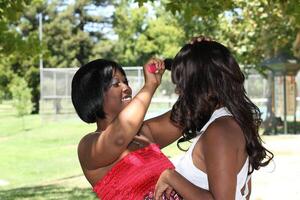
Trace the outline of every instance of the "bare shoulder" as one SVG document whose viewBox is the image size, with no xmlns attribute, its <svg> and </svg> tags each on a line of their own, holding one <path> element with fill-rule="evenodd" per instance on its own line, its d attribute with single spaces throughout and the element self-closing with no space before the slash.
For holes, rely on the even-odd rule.
<svg viewBox="0 0 300 200">
<path fill-rule="evenodd" d="M 93 142 L 99 137 L 99 133 L 91 133 L 87 134 L 83 137 L 82 138 L 79 143 L 78 146 L 77 150 L 78 154 L 79 160 L 82 161 L 87 157 L 87 153 L 89 152 Z"/>
<path fill-rule="evenodd" d="M 229 145 L 233 147 L 238 147 L 245 142 L 243 132 L 239 125 L 233 117 L 227 116 L 225 117 L 221 117 L 212 122 L 203 134 L 202 139 L 205 140 L 210 143 L 210 142 L 216 145 Z"/>
<path fill-rule="evenodd" d="M 233 173 L 238 172 L 244 162 L 245 156 L 245 149 L 246 143 L 244 135 L 242 130 L 238 124 L 233 117 L 222 117 L 215 120 L 206 130 L 201 137 L 198 146 L 202 156 L 203 160 L 205 160 L 205 167 L 207 172 L 218 168 L 218 170 L 230 171 Z"/>
<path fill-rule="evenodd" d="M 84 148 L 85 145 L 89 143 L 96 138 L 99 137 L 99 133 L 89 133 L 87 134 L 81 138 L 81 139 L 78 145 L 78 148 Z"/>
<path fill-rule="evenodd" d="M 107 128 L 106 130 L 101 132 L 102 133 L 94 133 L 88 134 L 82 138 L 78 145 L 78 155 L 81 166 L 85 169 L 92 170 L 98 169 L 104 167 L 106 167 L 110 165 L 116 161 L 124 151 L 119 144 L 115 143 L 116 142 L 111 142 L 111 135 L 112 131 Z"/>
</svg>

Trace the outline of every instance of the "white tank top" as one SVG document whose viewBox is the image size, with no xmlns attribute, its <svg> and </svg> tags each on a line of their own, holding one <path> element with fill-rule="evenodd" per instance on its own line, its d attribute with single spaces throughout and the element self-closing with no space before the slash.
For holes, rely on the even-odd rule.
<svg viewBox="0 0 300 200">
<path fill-rule="evenodd" d="M 196 167 L 193 163 L 192 157 L 192 153 L 195 146 L 195 145 L 200 138 L 202 134 L 212 122 L 218 118 L 225 116 L 232 116 L 232 115 L 227 109 L 223 107 L 214 111 L 210 119 L 209 120 L 203 127 L 200 131 L 198 137 L 194 138 L 192 143 L 188 151 L 175 163 L 176 169 L 176 171 L 182 175 L 188 180 L 195 185 L 199 187 L 204 189 L 209 190 L 209 188 L 207 174 L 202 171 Z M 249 161 L 249 160 L 248 156 L 242 168 L 238 174 L 237 176 L 237 180 L 235 200 L 245 200 L 248 193 L 248 187 L 247 183 L 250 177 L 248 175 Z M 244 194 L 241 193 L 241 189 L 245 186 Z"/>
</svg>

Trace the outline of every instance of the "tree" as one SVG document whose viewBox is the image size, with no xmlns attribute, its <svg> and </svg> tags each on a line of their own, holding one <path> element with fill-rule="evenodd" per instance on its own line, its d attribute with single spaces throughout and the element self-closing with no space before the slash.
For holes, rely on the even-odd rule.
<svg viewBox="0 0 300 200">
<path fill-rule="evenodd" d="M 184 39 L 184 32 L 179 26 L 177 20 L 164 10 L 160 10 L 159 6 L 153 5 L 152 11 L 156 11 L 150 14 L 149 8 L 143 7 L 133 7 L 126 1 L 122 1 L 122 3 L 116 8 L 113 25 L 115 32 L 118 36 L 114 50 L 117 60 L 125 66 L 135 66 L 144 64 L 146 60 L 153 56 L 169 57 L 173 57 L 183 43 Z"/>
<path fill-rule="evenodd" d="M 283 51 L 286 52 L 293 52 L 293 42 L 296 37 L 299 26 L 293 18 L 285 13 L 284 12 L 283 5 L 279 3 L 271 3 L 257 0 L 253 0 L 248 2 L 242 2 L 237 5 L 239 8 L 234 15 L 232 15 L 228 21 L 221 26 L 221 32 L 229 32 L 224 37 L 228 36 L 227 40 L 237 53 L 244 64 L 251 64 L 259 66 L 262 60 L 273 56 Z M 300 10 L 299 4 L 298 7 Z"/>
<path fill-rule="evenodd" d="M 0 53 L 1 57 L 7 55 L 9 55 L 15 52 L 32 55 L 32 50 L 37 49 L 35 48 L 31 49 L 31 51 L 27 51 L 32 47 L 34 38 L 23 38 L 21 34 L 20 35 L 13 23 L 20 19 L 22 11 L 33 1 L 31 0 L 17 0 L 13 1 L 7 0 L 2 0 L 0 3 Z"/>
<path fill-rule="evenodd" d="M 162 1 L 167 10 L 172 11 L 173 15 L 181 19 L 181 24 L 187 32 L 190 30 L 186 24 L 192 24 L 196 25 L 194 34 L 204 34 L 212 36 L 223 43 L 230 47 L 241 63 L 248 64 L 258 67 L 262 60 L 275 55 L 280 51 L 285 51 L 294 52 L 294 55 L 300 57 L 300 0 L 279 1 L 251 0 L 252 1 L 244 0 L 235 1 L 229 0 L 222 1 L 204 0 L 194 0 L 192 1 Z M 136 0 L 141 5 L 148 0 Z M 202 28 L 197 25 L 196 21 L 203 24 Z M 194 33 L 188 33 L 189 37 Z"/>
<path fill-rule="evenodd" d="M 103 17 L 93 10 L 99 8 L 96 6 L 107 6 L 109 1 L 101 0 L 80 0 L 70 4 L 63 0 L 49 1 L 36 1 L 31 1 L 30 6 L 26 7 L 26 10 L 20 14 L 20 20 L 7 23 L 10 28 L 18 34 L 21 42 L 28 41 L 29 45 L 21 49 L 19 53 L 11 51 L 5 46 L 5 52 L 8 52 L 0 62 L 0 86 L 5 92 L 5 96 L 10 97 L 10 91 L 6 89 L 13 75 L 24 77 L 32 90 L 32 100 L 36 106 L 34 112 L 37 113 L 39 109 L 39 82 L 39 55 L 43 54 L 44 67 L 71 67 L 80 66 L 88 61 L 92 57 L 94 57 L 94 46 L 102 40 L 103 34 L 101 29 L 99 28 L 101 24 L 108 23 L 110 19 Z M 43 20 L 43 39 L 42 44 L 39 40 L 38 34 L 39 24 L 38 15 L 42 12 Z M 18 45 L 23 47 L 25 45 Z"/>
<path fill-rule="evenodd" d="M 28 87 L 27 83 L 24 78 L 16 76 L 14 76 L 13 81 L 10 83 L 9 87 L 10 93 L 11 91 L 13 101 L 13 105 L 15 108 L 17 112 L 17 116 L 20 117 L 22 117 L 23 127 L 24 128 L 25 127 L 24 120 L 23 116 L 30 114 L 33 108 L 33 105 L 31 101 L 31 89 Z"/>
<path fill-rule="evenodd" d="M 93 11 L 95 5 L 93 1 L 87 0 L 79 0 L 74 3 L 65 5 L 58 1 L 53 3 L 44 11 L 43 16 L 44 25 L 43 28 L 45 33 L 44 36 L 44 40 L 47 46 L 48 56 L 45 57 L 44 61 L 45 67 L 70 67 L 81 66 L 89 61 L 90 57 L 93 56 L 93 47 L 103 38 L 103 34 L 100 28 L 101 24 L 107 23 L 108 19 Z"/>
<path fill-rule="evenodd" d="M 138 7 L 132 6 L 132 2 L 122 1 L 116 8 L 114 15 L 114 30 L 118 37 L 113 50 L 116 59 L 124 66 L 142 66 L 150 57 L 157 56 L 163 58 L 173 58 L 185 41 L 185 35 L 183 30 L 178 23 L 177 19 L 172 16 L 170 12 L 168 12 L 158 4 L 153 4 L 142 7 Z M 162 90 L 166 96 L 174 93 L 174 89 L 171 79 L 165 79 L 159 89 L 162 93 Z"/>
<path fill-rule="evenodd" d="M 12 63 L 16 60 L 25 60 L 29 58 L 33 58 L 37 56 L 40 51 L 40 47 L 38 43 L 38 38 L 36 34 L 32 34 L 25 36 L 19 32 L 18 28 L 16 25 L 17 21 L 20 20 L 23 11 L 28 8 L 29 5 L 34 2 L 39 2 L 36 0 L 17 0 L 13 1 L 7 0 L 2 0 L 0 3 L 1 10 L 0 8 L 0 89 L 2 94 L 2 98 L 9 98 L 11 95 L 7 87 L 11 79 L 12 74 L 14 74 L 16 70 Z"/>
</svg>

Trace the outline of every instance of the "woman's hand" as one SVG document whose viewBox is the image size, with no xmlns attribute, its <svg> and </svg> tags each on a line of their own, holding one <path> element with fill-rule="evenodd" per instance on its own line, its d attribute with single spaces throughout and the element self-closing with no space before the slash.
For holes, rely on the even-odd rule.
<svg viewBox="0 0 300 200">
<path fill-rule="evenodd" d="M 144 71 L 145 85 L 149 85 L 158 87 L 160 85 L 162 76 L 165 70 L 165 68 L 163 60 L 156 58 L 151 58 L 144 66 Z M 149 69 L 148 69 L 151 65 L 155 65 L 156 69 L 156 70 L 154 73 L 149 71 Z"/>
<path fill-rule="evenodd" d="M 169 175 L 171 171 L 171 169 L 167 169 L 161 174 L 159 180 L 157 181 L 154 194 L 155 200 L 163 200 L 164 193 L 169 200 L 170 196 L 170 195 L 173 190 L 173 188 L 169 185 L 168 181 Z"/>
</svg>

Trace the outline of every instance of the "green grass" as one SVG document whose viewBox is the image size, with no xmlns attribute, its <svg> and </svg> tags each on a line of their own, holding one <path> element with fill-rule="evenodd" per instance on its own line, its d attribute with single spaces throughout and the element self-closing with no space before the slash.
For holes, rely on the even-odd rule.
<svg viewBox="0 0 300 200">
<path fill-rule="evenodd" d="M 39 200 L 49 199 L 54 200 L 52 199 L 60 200 L 64 200 L 68 199 L 73 200 L 95 200 L 97 199 L 90 189 L 84 188 L 68 187 L 64 187 L 53 185 L 49 185 L 45 186 L 25 187 L 10 189 L 3 191 L 0 190 L 0 196 L 1 200 Z"/>
<path fill-rule="evenodd" d="M 69 176 L 81 173 L 77 159 L 76 150 L 78 142 L 82 136 L 82 134 L 93 130 L 75 120 L 67 120 L 60 122 L 42 123 L 39 115 L 25 117 L 25 121 L 27 129 L 23 131 L 20 127 L 20 121 L 14 119 L 10 119 L 3 125 L 1 125 L 0 130 L 1 135 L 0 140 L 1 149 L 0 154 L 1 160 L 0 164 L 1 172 L 0 178 L 8 181 L 11 187 L 23 185 L 32 185 L 44 181 L 59 178 L 62 176 Z"/>
<path fill-rule="evenodd" d="M 12 108 L 10 102 L 4 102 L 0 107 L 0 200 L 12 200 L 27 199 L 29 200 L 76 199 L 96 199 L 91 190 L 90 186 L 83 176 L 77 157 L 77 145 L 81 137 L 87 133 L 95 130 L 94 125 L 87 125 L 79 120 L 77 117 L 72 116 L 61 118 L 55 118 L 45 120 L 44 116 L 32 115 L 24 117 L 24 126 L 21 118 L 16 117 L 16 113 Z M 299 135 L 277 135 L 275 136 L 263 136 L 263 140 L 266 141 L 266 145 L 275 155 L 275 157 L 286 157 L 297 158 L 300 152 L 297 146 L 300 138 Z M 163 150 L 166 155 L 172 158 L 182 152 L 176 147 L 176 142 Z M 1 185 L 1 181 L 5 181 L 9 183 L 8 185 Z M 185 149 L 189 144 L 187 143 L 182 145 Z"/>
<path fill-rule="evenodd" d="M 8 185 L 0 185 L 0 199 L 95 199 L 95 195 L 91 192 L 91 188 L 84 178 L 77 157 L 77 145 L 82 136 L 95 130 L 95 125 L 87 125 L 81 121 L 75 116 L 65 117 L 61 119 L 54 118 L 45 120 L 44 116 L 36 115 L 25 116 L 23 119 L 16 117 L 16 112 L 12 107 L 10 102 L 4 102 L 0 107 L 0 148 L 1 146 L 0 156 L 1 160 L 0 165 L 0 180 L 8 182 Z M 175 143 L 164 151 L 169 156 L 173 156 L 177 154 L 178 150 Z"/>
<path fill-rule="evenodd" d="M 0 199 L 90 199 L 85 197 L 87 196 L 94 198 L 94 196 L 89 188 L 76 189 L 76 185 L 65 187 L 64 185 L 54 184 L 59 180 L 65 178 L 83 175 L 77 157 L 77 144 L 81 137 L 86 133 L 95 130 L 94 126 L 86 125 L 76 118 L 52 121 L 45 121 L 38 115 L 32 115 L 24 117 L 24 119 L 16 117 L 16 113 L 8 102 L 4 102 L 0 107 L 0 156 L 1 160 L 0 165 L 0 181 L 8 182 L 8 184 L 0 187 Z"/>
</svg>

